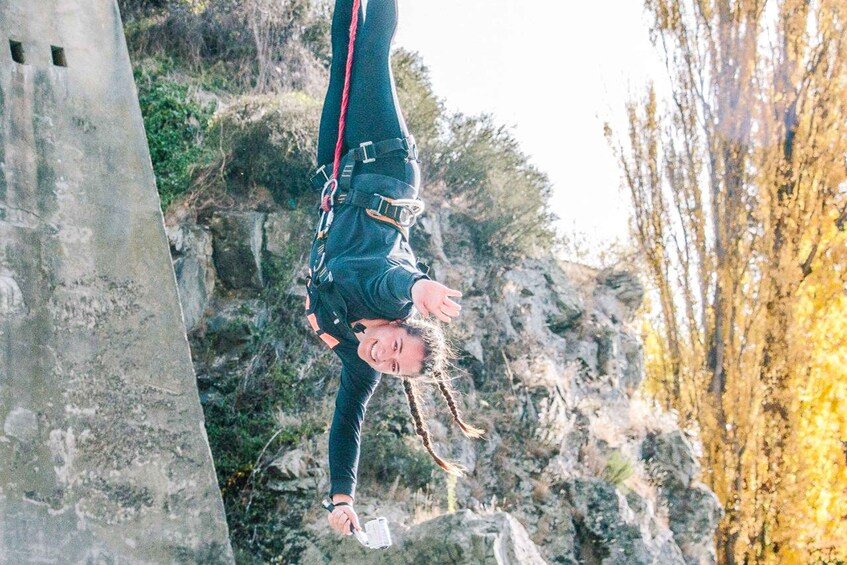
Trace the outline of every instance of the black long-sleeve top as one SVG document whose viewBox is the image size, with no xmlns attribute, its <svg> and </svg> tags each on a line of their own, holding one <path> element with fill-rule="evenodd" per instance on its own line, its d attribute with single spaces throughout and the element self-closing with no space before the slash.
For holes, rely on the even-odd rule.
<svg viewBox="0 0 847 565">
<path fill-rule="evenodd" d="M 333 336 L 339 343 L 332 348 L 342 361 L 341 377 L 329 439 L 330 493 L 354 496 L 361 441 L 361 433 L 367 405 L 382 376 L 357 355 L 358 342 L 351 329 L 352 323 L 364 319 L 404 319 L 410 315 L 412 307 L 411 288 L 417 280 L 428 277 L 420 269 L 409 244 L 397 229 L 368 217 L 363 209 L 347 206 L 336 208 L 336 216 L 326 241 L 327 265 L 332 273 L 333 281 L 329 286 L 310 290 L 310 297 L 319 304 L 312 304 L 320 330 Z M 334 324 L 336 313 L 347 326 L 342 328 Z M 332 301 L 323 293 L 335 293 Z M 312 251 L 312 260 L 317 252 L 315 244 Z M 339 303 L 346 312 L 337 312 Z"/>
</svg>

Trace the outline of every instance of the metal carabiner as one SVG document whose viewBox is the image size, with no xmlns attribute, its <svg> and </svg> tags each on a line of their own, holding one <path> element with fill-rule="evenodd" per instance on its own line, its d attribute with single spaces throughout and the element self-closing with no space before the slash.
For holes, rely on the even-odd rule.
<svg viewBox="0 0 847 565">
<path fill-rule="evenodd" d="M 338 181 L 334 178 L 329 178 L 322 189 L 321 194 L 321 205 L 323 205 L 324 199 L 328 197 L 329 201 L 328 208 L 331 209 L 334 205 L 334 195 L 337 190 L 338 186 Z M 328 189 L 330 191 L 327 193 Z"/>
</svg>

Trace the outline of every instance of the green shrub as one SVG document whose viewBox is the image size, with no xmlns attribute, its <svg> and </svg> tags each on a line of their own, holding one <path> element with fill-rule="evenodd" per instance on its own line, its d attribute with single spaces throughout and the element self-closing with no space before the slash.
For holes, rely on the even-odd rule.
<svg viewBox="0 0 847 565">
<path fill-rule="evenodd" d="M 551 187 L 548 176 L 529 163 L 528 157 L 521 151 L 518 143 L 505 127 L 495 125 L 490 115 L 470 117 L 459 114 L 450 119 L 447 137 L 442 149 L 436 157 L 436 168 L 447 187 L 448 198 L 453 202 L 455 208 L 467 217 L 479 252 L 504 260 L 526 255 L 535 248 L 549 249 L 555 237 L 551 227 L 553 216 L 548 209 Z"/>
<path fill-rule="evenodd" d="M 415 135 L 420 150 L 426 199 L 432 197 L 434 188 L 443 188 L 443 193 L 456 210 L 462 211 L 473 236 L 477 251 L 504 260 L 526 255 L 533 249 L 549 249 L 555 239 L 551 226 L 553 218 L 547 207 L 551 189 L 549 177 L 531 164 L 515 139 L 506 128 L 495 124 L 491 116 L 446 115 L 443 103 L 434 93 L 427 69 L 417 54 L 399 49 L 393 56 L 392 65 L 401 106 L 411 133 Z"/>
<path fill-rule="evenodd" d="M 432 161 L 431 157 L 442 142 L 444 119 L 444 104 L 434 93 L 427 68 L 418 54 L 400 49 L 392 54 L 392 69 L 396 84 L 399 102 L 409 130 L 415 136 L 422 158 L 422 166 L 425 182 L 430 175 L 429 167 Z"/>
<path fill-rule="evenodd" d="M 632 463 L 628 458 L 619 451 L 615 450 L 608 456 L 603 473 L 603 479 L 617 486 L 621 485 L 625 481 L 632 475 L 634 471 Z"/>
<path fill-rule="evenodd" d="M 127 43 L 133 58 L 152 56 L 173 58 L 181 68 L 197 75 L 210 65 L 221 65 L 230 79 L 228 83 L 234 94 L 251 90 L 260 92 L 290 90 L 305 90 L 317 96 L 318 90 L 325 87 L 325 76 L 330 57 L 329 28 L 329 2 L 325 0 L 289 0 L 275 3 L 255 0 L 119 0 L 125 27 Z"/>
<path fill-rule="evenodd" d="M 395 432 L 393 431 L 371 427 L 363 434 L 359 472 L 359 477 L 367 477 L 369 481 L 385 485 L 386 489 L 399 475 L 401 484 L 413 490 L 426 487 L 430 480 L 435 467 L 433 461 L 423 447 L 414 441 L 417 437 L 398 436 Z"/>
<path fill-rule="evenodd" d="M 202 105 L 188 97 L 188 87 L 168 78 L 166 65 L 153 68 L 138 66 L 133 70 L 152 163 L 163 210 L 179 195 L 190 187 L 190 175 L 195 164 L 204 160 L 203 138 L 205 129 L 214 111 L 214 104 Z"/>
<path fill-rule="evenodd" d="M 277 202 L 285 202 L 309 191 L 309 177 L 313 167 L 321 107 L 317 101 L 301 93 L 286 93 L 279 95 L 244 96 L 225 109 L 216 114 L 210 126 L 208 141 L 219 148 L 217 160 L 211 164 L 210 169 L 222 174 L 228 191 L 245 193 L 257 186 L 265 186 L 273 195 Z"/>
<path fill-rule="evenodd" d="M 122 19 L 125 25 L 129 22 L 133 22 L 146 16 L 154 14 L 166 8 L 172 0 L 118 0 L 118 5 Z"/>
<path fill-rule="evenodd" d="M 238 369 L 221 373 L 209 384 L 215 391 L 204 404 L 205 424 L 223 498 L 233 548 L 239 556 L 239 563 L 271 563 L 275 556 L 284 555 L 287 563 L 296 562 L 296 557 L 304 548 L 304 538 L 300 529 L 303 514 L 313 507 L 312 494 L 283 496 L 267 487 L 270 474 L 261 471 L 275 455 L 320 435 L 326 427 L 328 416 L 316 410 L 326 393 L 322 383 L 330 379 L 329 355 L 307 361 L 316 352 L 310 347 L 311 333 L 293 319 L 302 315 L 302 300 L 284 293 L 292 267 L 288 260 L 269 261 L 267 273 L 278 276 L 263 292 L 263 300 L 270 310 L 270 319 L 260 328 L 254 328 L 252 342 Z M 296 417 L 299 422 L 280 428 L 279 412 Z M 302 367 L 311 362 L 308 378 L 302 378 Z M 209 353 L 210 361 L 227 350 Z M 253 474 L 257 460 L 259 471 Z"/>
</svg>

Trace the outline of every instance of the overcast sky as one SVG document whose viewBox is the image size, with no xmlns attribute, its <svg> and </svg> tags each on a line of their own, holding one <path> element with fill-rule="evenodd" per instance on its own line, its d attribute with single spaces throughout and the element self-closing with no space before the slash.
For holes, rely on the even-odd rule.
<svg viewBox="0 0 847 565">
<path fill-rule="evenodd" d="M 649 77 L 661 81 L 663 70 L 648 37 L 647 25 L 640 0 L 607 0 L 599 2 L 564 2 L 560 0 L 400 0 L 400 24 L 396 44 L 420 53 L 430 72 L 436 94 L 445 99 L 448 109 L 470 113 L 491 112 L 499 123 L 508 125 L 534 163 L 551 176 L 555 189 L 552 207 L 561 220 L 558 227 L 565 233 L 584 233 L 600 250 L 616 238 L 627 240 L 628 197 L 620 190 L 619 171 L 603 134 L 603 121 L 610 120 L 621 127 L 625 101 L 630 92 L 640 93 Z"/>
</svg>

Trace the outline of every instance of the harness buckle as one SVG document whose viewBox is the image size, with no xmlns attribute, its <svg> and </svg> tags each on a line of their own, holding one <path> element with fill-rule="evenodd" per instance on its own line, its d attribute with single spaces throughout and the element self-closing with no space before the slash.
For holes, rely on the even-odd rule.
<svg viewBox="0 0 847 565">
<path fill-rule="evenodd" d="M 322 175 L 324 180 L 324 184 L 325 184 L 331 180 L 331 177 L 327 174 L 326 169 L 326 164 L 324 164 L 316 170 L 316 172 L 314 176 Z"/>
<path fill-rule="evenodd" d="M 376 155 L 374 151 L 374 156 L 370 157 L 368 155 L 368 147 L 373 147 L 374 143 L 371 141 L 366 141 L 359 144 L 362 151 L 362 163 L 370 163 L 376 161 Z"/>
<path fill-rule="evenodd" d="M 392 208 L 399 209 L 399 217 L 395 219 L 401 227 L 408 228 L 414 225 L 417 217 L 424 211 L 425 207 L 424 202 L 418 199 L 398 199 L 390 200 L 379 194 L 375 194 L 380 200 L 379 204 L 375 210 L 377 214 L 384 215 Z"/>
<path fill-rule="evenodd" d="M 408 208 L 403 207 L 400 211 L 400 217 L 398 218 L 398 222 L 401 226 L 406 227 L 410 227 L 416 222 L 416 217 L 414 213 Z"/>
<path fill-rule="evenodd" d="M 412 161 L 418 161 L 419 159 L 418 149 L 415 141 L 413 137 L 409 136 L 403 139 L 403 144 L 405 149 L 407 153 L 407 160 Z"/>
</svg>

